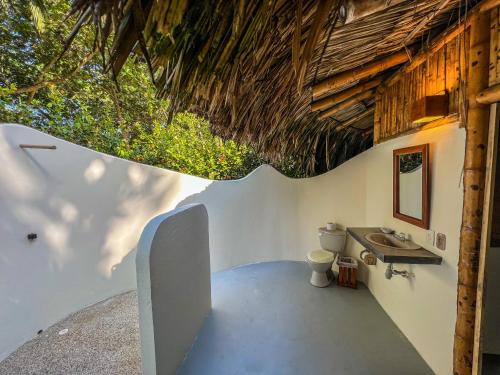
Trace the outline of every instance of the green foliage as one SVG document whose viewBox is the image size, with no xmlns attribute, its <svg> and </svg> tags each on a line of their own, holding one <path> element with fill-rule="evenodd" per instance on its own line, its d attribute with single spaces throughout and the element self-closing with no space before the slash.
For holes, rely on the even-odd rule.
<svg viewBox="0 0 500 375">
<path fill-rule="evenodd" d="M 107 73 L 103 73 L 98 55 L 82 68 L 76 70 L 84 56 L 92 52 L 94 39 L 90 28 L 78 35 L 68 53 L 58 63 L 52 64 L 62 49 L 63 37 L 69 34 L 71 22 L 61 22 L 69 8 L 69 0 L 24 1 L 20 0 L 7 1 L 11 6 L 5 6 L 0 3 L 0 122 L 14 122 L 28 125 L 69 141 L 103 152 L 136 161 L 214 179 L 241 178 L 263 162 L 252 148 L 232 141 L 224 141 L 210 133 L 208 122 L 190 113 L 179 113 L 170 122 L 167 115 L 168 101 L 155 98 L 156 91 L 150 79 L 144 61 L 128 59 L 115 84 Z M 14 94 L 16 90 L 41 81 L 51 82 L 34 93 Z M 33 4 L 51 16 L 42 18 L 44 33 L 39 33 L 41 24 L 33 23 Z M 290 175 L 296 174 L 293 161 L 288 161 L 282 165 L 284 172 Z M 50 69 L 43 71 L 46 64 L 50 64 Z"/>
</svg>

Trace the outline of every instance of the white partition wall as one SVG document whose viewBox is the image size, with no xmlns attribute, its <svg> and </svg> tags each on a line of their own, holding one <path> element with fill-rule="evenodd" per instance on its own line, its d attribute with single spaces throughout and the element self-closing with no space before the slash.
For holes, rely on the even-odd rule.
<svg viewBox="0 0 500 375">
<path fill-rule="evenodd" d="M 181 207 L 152 219 L 145 227 L 139 241 L 136 261 L 139 308 L 139 318 L 142 358 L 143 375 L 166 374 L 175 374 L 192 345 L 205 318 L 211 310 L 210 258 L 209 249 L 208 216 L 205 207 L 199 204 Z"/>
</svg>

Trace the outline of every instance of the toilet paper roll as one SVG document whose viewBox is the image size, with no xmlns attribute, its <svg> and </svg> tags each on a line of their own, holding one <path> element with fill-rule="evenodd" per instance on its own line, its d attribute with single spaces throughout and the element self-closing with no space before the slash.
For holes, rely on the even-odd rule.
<svg viewBox="0 0 500 375">
<path fill-rule="evenodd" d="M 329 230 L 336 230 L 336 224 L 331 222 L 330 222 L 326 224 L 326 229 Z"/>
</svg>

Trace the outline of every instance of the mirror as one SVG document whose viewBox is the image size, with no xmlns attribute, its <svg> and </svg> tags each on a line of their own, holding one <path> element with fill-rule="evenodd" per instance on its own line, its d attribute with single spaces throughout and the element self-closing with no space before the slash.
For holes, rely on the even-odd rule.
<svg viewBox="0 0 500 375">
<path fill-rule="evenodd" d="M 422 145 L 399 149 L 393 151 L 393 216 L 399 219 L 426 229 L 429 229 L 429 200 L 430 196 L 429 191 L 429 144 Z"/>
</svg>

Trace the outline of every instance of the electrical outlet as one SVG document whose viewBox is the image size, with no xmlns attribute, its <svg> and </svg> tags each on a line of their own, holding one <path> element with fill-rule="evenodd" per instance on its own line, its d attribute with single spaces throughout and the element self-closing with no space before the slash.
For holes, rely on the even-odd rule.
<svg viewBox="0 0 500 375">
<path fill-rule="evenodd" d="M 444 251 L 446 248 L 446 235 L 442 233 L 438 233 L 436 237 L 436 247 L 439 249 Z"/>
<path fill-rule="evenodd" d="M 427 230 L 426 237 L 426 244 L 431 245 L 429 246 L 434 246 L 435 242 L 435 231 L 433 230 Z"/>
</svg>

